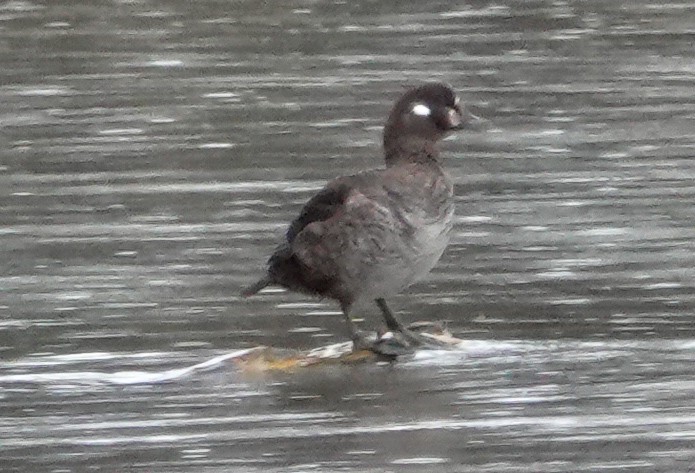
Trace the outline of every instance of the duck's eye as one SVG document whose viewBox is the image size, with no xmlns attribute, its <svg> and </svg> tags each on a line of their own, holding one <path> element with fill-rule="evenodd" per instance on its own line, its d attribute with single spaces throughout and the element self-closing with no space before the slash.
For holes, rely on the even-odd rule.
<svg viewBox="0 0 695 473">
<path fill-rule="evenodd" d="M 411 110 L 412 113 L 418 116 L 427 116 L 431 115 L 431 109 L 427 106 L 421 103 L 414 104 Z"/>
</svg>

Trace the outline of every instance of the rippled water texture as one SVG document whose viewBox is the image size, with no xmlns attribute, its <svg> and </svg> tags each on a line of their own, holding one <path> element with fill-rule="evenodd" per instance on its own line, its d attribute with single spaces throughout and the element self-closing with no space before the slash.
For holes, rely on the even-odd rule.
<svg viewBox="0 0 695 473">
<path fill-rule="evenodd" d="M 383 2 L 111 0 L 98 2 L 8 1 L 0 3 L 0 318 L 0 471 L 13 472 L 141 471 L 146 472 L 690 472 L 695 464 L 695 183 L 695 6 L 692 2 L 580 1 L 413 2 L 397 6 Z M 453 242 L 430 277 L 391 302 L 405 320 L 440 320 L 467 343 L 455 352 L 421 352 L 396 364 L 318 367 L 284 374 L 244 375 L 228 359 L 258 345 L 301 350 L 346 340 L 345 328 L 334 304 L 274 290 L 244 301 L 238 291 L 260 274 L 265 258 L 303 202 L 332 176 L 380 165 L 380 131 L 391 104 L 407 86 L 427 80 L 447 80 L 490 126 L 482 132 L 459 134 L 445 142 L 447 168 L 456 182 L 457 216 Z M 363 307 L 365 328 L 377 326 L 375 308 Z"/>
</svg>

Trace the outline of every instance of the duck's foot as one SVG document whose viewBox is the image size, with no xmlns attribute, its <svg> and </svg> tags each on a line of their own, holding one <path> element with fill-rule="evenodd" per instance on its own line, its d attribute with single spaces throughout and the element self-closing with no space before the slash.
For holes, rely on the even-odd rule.
<svg viewBox="0 0 695 473">
<path fill-rule="evenodd" d="M 398 331 L 388 331 L 383 333 L 377 333 L 376 339 L 371 345 L 370 350 L 378 355 L 392 359 L 396 357 L 413 353 L 421 345 L 419 341 L 410 336 Z"/>
<path fill-rule="evenodd" d="M 381 345 L 385 347 L 385 350 L 399 354 L 411 353 L 418 349 L 454 349 L 461 341 L 454 337 L 439 324 L 432 322 L 416 322 L 399 331 L 390 331 L 378 335 L 375 344 L 382 351 Z"/>
<path fill-rule="evenodd" d="M 377 332 L 376 337 L 368 336 L 361 332 L 353 333 L 353 352 L 370 351 L 380 356 L 390 359 L 403 355 L 412 354 L 418 349 L 451 349 L 454 345 L 451 340 L 455 340 L 438 323 L 421 322 L 412 324 L 401 330 L 386 330 Z"/>
<path fill-rule="evenodd" d="M 400 334 L 395 334 L 390 332 L 367 335 L 360 332 L 353 335 L 352 339 L 353 343 L 353 353 L 364 352 L 370 352 L 378 356 L 389 360 L 393 360 L 398 356 L 412 353 L 415 347 L 404 337 Z"/>
<path fill-rule="evenodd" d="M 375 337 L 363 337 L 353 341 L 354 351 L 366 350 L 386 359 L 391 360 L 399 356 L 411 354 L 415 352 L 415 350 L 424 346 L 430 346 L 427 339 L 419 334 L 408 331 L 404 332 L 396 331 L 388 331 L 381 333 L 377 333 Z"/>
</svg>

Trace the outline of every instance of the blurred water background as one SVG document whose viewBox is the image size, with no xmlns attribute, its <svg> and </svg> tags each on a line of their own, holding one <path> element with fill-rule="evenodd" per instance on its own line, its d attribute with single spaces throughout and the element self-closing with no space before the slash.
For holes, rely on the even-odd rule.
<svg viewBox="0 0 695 473">
<path fill-rule="evenodd" d="M 4 472 L 140 471 L 145 472 L 695 472 L 695 161 L 695 6 L 694 2 L 503 0 L 395 2 L 290 0 L 285 2 L 148 0 L 50 1 L 0 2 L 0 469 Z M 484 132 L 458 134 L 445 142 L 446 166 L 456 183 L 457 217 L 452 244 L 430 277 L 391 302 L 405 320 L 443 320 L 454 334 L 469 341 L 460 351 L 422 353 L 398 363 L 312 369 L 295 373 L 247 376 L 223 365 L 202 373 L 184 368 L 257 345 L 305 349 L 345 340 L 343 321 L 334 304 L 276 291 L 243 301 L 238 290 L 258 277 L 266 257 L 304 201 L 331 177 L 381 165 L 380 129 L 392 103 L 407 86 L 429 80 L 447 80 L 490 125 Z M 377 325 L 375 308 L 364 307 L 365 327 Z"/>
</svg>

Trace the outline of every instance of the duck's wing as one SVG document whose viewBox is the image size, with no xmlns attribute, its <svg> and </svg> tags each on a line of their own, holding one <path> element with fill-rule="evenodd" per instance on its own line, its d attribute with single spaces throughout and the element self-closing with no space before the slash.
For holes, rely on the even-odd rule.
<svg viewBox="0 0 695 473">
<path fill-rule="evenodd" d="M 242 293 L 250 296 L 269 284 L 277 284 L 292 290 L 338 298 L 332 291 L 339 269 L 339 263 L 334 256 L 342 254 L 341 249 L 345 246 L 343 240 L 350 237 L 336 231 L 334 227 L 346 223 L 359 226 L 358 220 L 367 221 L 378 205 L 373 199 L 378 193 L 385 193 L 382 186 L 375 186 L 375 182 L 380 182 L 380 175 L 383 170 L 373 170 L 362 173 L 338 178 L 330 182 L 304 205 L 299 214 L 291 223 L 287 229 L 284 241 L 275 250 L 268 262 L 268 270 L 266 276 Z"/>
<path fill-rule="evenodd" d="M 344 176 L 330 182 L 304 205 L 299 214 L 291 223 L 286 231 L 285 240 L 279 244 L 269 259 L 267 272 L 265 276 L 241 293 L 245 296 L 250 296 L 267 286 L 273 284 L 278 284 L 287 288 L 303 292 L 320 293 L 324 292 L 330 282 L 318 267 L 310 270 L 297 259 L 292 247 L 298 235 L 304 231 L 304 238 L 314 235 L 307 227 L 314 223 L 318 225 L 331 219 L 340 214 L 353 186 L 365 180 L 356 176 Z"/>
<path fill-rule="evenodd" d="M 336 215 L 341 209 L 350 192 L 350 179 L 344 178 L 340 178 L 331 182 L 308 201 L 301 210 L 299 215 L 290 225 L 286 233 L 286 239 L 287 243 L 291 244 L 297 235 L 311 223 L 325 221 Z"/>
</svg>

